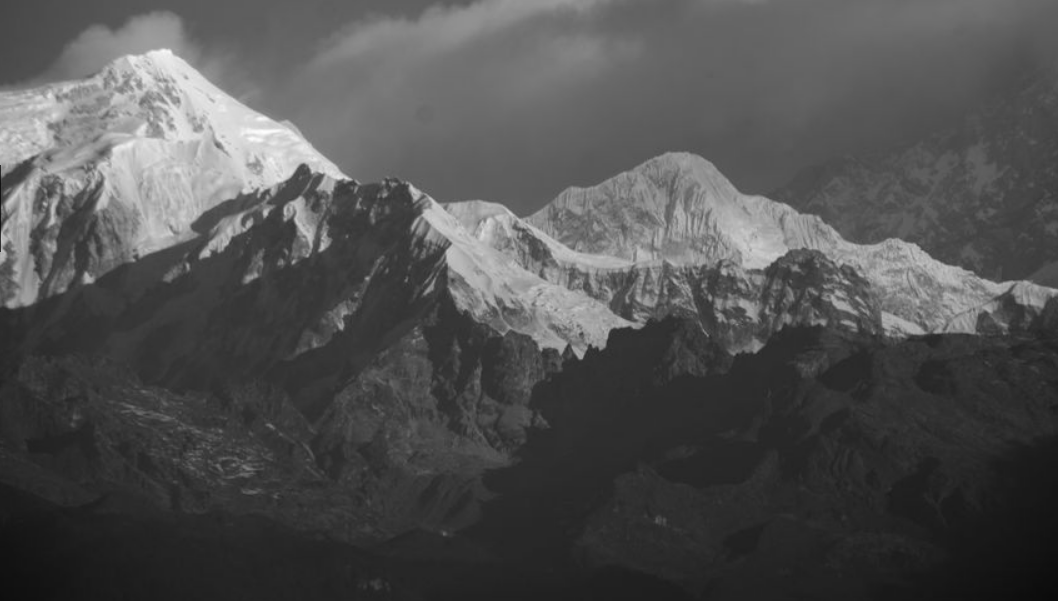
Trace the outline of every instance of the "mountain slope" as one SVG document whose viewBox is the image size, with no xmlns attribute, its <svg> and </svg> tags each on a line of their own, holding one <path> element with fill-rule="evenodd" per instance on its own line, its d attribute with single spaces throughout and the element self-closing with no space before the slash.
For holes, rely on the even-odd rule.
<svg viewBox="0 0 1058 601">
<path fill-rule="evenodd" d="M 1043 270 L 1058 254 L 1058 74 L 1047 73 L 986 109 L 970 115 L 961 126 L 887 155 L 844 158 L 807 170 L 773 196 L 807 213 L 819 215 L 851 241 L 874 244 L 892 236 L 918 244 L 935 257 L 950 264 L 963 266 L 991 279 L 1032 279 L 1042 284 L 1054 285 L 1056 280 Z"/>
<path fill-rule="evenodd" d="M 500 335 L 513 330 L 530 336 L 543 348 L 585 350 L 589 345 L 602 346 L 610 329 L 628 324 L 591 299 L 547 282 L 523 270 L 506 257 L 470 237 L 437 203 L 410 185 L 394 181 L 361 186 L 349 181 L 338 181 L 302 168 L 289 181 L 268 190 L 238 197 L 197 220 L 205 233 L 106 274 L 91 284 L 27 308 L 7 312 L 15 332 L 15 353 L 31 353 L 40 348 L 101 352 L 132 363 L 152 381 L 208 381 L 210 372 L 261 371 L 282 361 L 292 361 L 332 345 L 362 364 L 407 329 L 441 296 L 449 296 L 456 307 Z M 342 369 L 328 376 L 340 379 Z"/>
<path fill-rule="evenodd" d="M 240 193 L 279 184 L 302 163 L 333 177 L 342 177 L 340 171 L 295 131 L 245 107 L 207 81 L 190 66 L 166 50 L 120 59 L 86 80 L 51 85 L 38 89 L 0 94 L 0 163 L 6 165 L 2 182 L 4 247 L 0 253 L 0 298 L 5 306 L 24 306 L 62 292 L 75 282 L 88 282 L 138 256 L 176 243 L 192 235 L 191 227 L 201 213 Z"/>
<path fill-rule="evenodd" d="M 95 280 L 26 307 L 0 310 L 4 373 L 15 383 L 37 357 L 89 356 L 128 366 L 133 378 L 119 389 L 129 400 L 116 407 L 97 398 L 90 383 L 52 399 L 48 385 L 28 396 L 14 383 L 0 403 L 17 407 L 4 418 L 16 457 L 26 452 L 25 441 L 67 436 L 106 437 L 93 443 L 108 454 L 88 456 L 95 491 L 130 490 L 163 507 L 188 507 L 187 495 L 207 497 L 190 511 L 263 512 L 299 529 L 374 540 L 416 527 L 448 528 L 473 518 L 483 471 L 507 464 L 540 419 L 528 406 L 529 390 L 566 357 L 604 345 L 611 328 L 629 325 L 595 300 L 542 280 L 468 235 L 435 201 L 410 185 L 396 180 L 364 185 L 300 169 L 285 183 L 224 202 L 196 219 L 198 235 L 114 269 Z M 263 457 L 256 440 L 289 434 L 278 425 L 257 424 L 251 447 L 230 452 L 196 423 L 174 434 L 169 429 L 185 422 L 182 398 L 165 397 L 164 390 L 191 391 L 189 398 L 205 406 L 199 421 L 208 424 L 217 411 L 233 411 L 246 420 L 280 402 L 305 425 L 280 447 L 306 454 L 314 476 L 306 480 L 288 471 L 255 471 L 219 481 L 197 478 L 202 462 L 225 457 Z M 174 446 L 169 434 L 185 437 L 184 450 L 152 461 L 160 468 L 145 475 L 122 470 L 121 449 L 131 427 L 145 455 Z M 29 409 L 42 396 L 61 415 L 99 412 L 99 422 L 81 434 Z M 339 503 L 344 510 L 310 519 L 285 504 L 302 505 L 302 485 L 318 492 L 312 503 Z M 149 415 L 142 420 L 108 416 L 126 405 Z M 242 497 L 266 490 L 279 506 Z M 168 427 L 154 435 L 148 427 L 153 421 Z M 70 406 L 61 402 L 67 396 L 86 400 Z"/>
</svg>

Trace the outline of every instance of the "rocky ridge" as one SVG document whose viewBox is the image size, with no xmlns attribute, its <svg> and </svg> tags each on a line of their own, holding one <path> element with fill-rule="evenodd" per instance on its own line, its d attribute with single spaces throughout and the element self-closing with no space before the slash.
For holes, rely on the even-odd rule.
<svg viewBox="0 0 1058 601">
<path fill-rule="evenodd" d="M 849 243 L 819 218 L 800 214 L 788 206 L 757 196 L 743 195 L 707 161 L 693 155 L 676 153 L 660 156 L 593 188 L 573 188 L 524 221 L 502 207 L 478 201 L 446 205 L 469 231 L 540 276 L 608 303 L 615 313 L 637 322 L 669 314 L 699 315 L 708 332 L 723 338 L 736 350 L 758 348 L 776 328 L 789 324 L 824 324 L 898 336 L 935 332 L 1023 331 L 1036 327 L 1046 301 L 1057 293 L 1027 282 L 994 283 L 934 260 L 916 245 L 892 239 L 868 247 Z M 814 262 L 792 270 L 781 267 L 810 260 Z M 830 274 L 823 278 L 794 276 L 801 273 Z"/>
</svg>

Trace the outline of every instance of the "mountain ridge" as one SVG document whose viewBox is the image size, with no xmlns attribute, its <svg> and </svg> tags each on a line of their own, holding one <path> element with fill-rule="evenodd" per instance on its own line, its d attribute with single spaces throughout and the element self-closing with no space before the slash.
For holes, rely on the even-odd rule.
<svg viewBox="0 0 1058 601">
<path fill-rule="evenodd" d="M 666 313 L 649 299 L 644 309 L 632 309 L 622 300 L 630 294 L 646 300 L 657 294 L 630 290 L 621 274 L 643 273 L 671 288 L 690 290 L 678 304 L 680 313 L 699 315 L 714 328 L 725 319 L 704 308 L 710 298 L 721 298 L 730 293 L 704 283 L 715 278 L 683 269 L 692 266 L 734 269 L 744 297 L 736 302 L 739 311 L 758 314 L 761 321 L 772 318 L 761 309 L 768 303 L 761 295 L 774 284 L 749 283 L 791 250 L 805 249 L 820 252 L 838 265 L 848 265 L 869 281 L 871 291 L 852 295 L 873 297 L 882 314 L 882 324 L 868 329 L 902 336 L 934 332 L 976 332 L 995 328 L 1030 328 L 1054 291 L 1025 282 L 992 283 L 960 268 L 937 263 L 917 245 L 893 239 L 866 246 L 849 243 L 818 217 L 799 214 L 791 207 L 760 196 L 742 195 L 709 161 L 688 153 L 670 153 L 653 158 L 596 186 L 569 188 L 546 206 L 523 220 L 493 205 L 450 203 L 446 208 L 461 218 L 469 231 L 551 281 L 575 288 L 606 302 L 620 315 L 637 322 Z M 844 295 L 835 297 L 825 321 L 842 324 L 841 314 L 854 314 Z M 766 330 L 752 336 L 740 335 L 729 341 L 733 348 L 754 350 L 770 333 Z M 1006 304 L 1028 307 L 1032 316 L 1020 323 L 1001 307 Z M 871 324 L 870 309 L 858 316 Z M 562 253 L 564 241 L 573 248 Z M 721 312 L 737 319 L 729 308 Z M 801 319 L 819 320 L 806 314 Z"/>
</svg>

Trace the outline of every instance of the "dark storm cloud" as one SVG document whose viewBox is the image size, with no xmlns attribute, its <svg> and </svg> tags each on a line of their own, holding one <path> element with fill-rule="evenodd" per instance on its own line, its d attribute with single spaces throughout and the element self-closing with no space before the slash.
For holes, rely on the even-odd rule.
<svg viewBox="0 0 1058 601">
<path fill-rule="evenodd" d="M 200 1 L 178 8 L 185 21 L 170 14 L 103 30 L 90 30 L 71 44 L 52 70 L 77 71 L 81 56 L 103 57 L 119 47 L 139 52 L 137 28 L 160 27 L 157 45 L 182 45 L 192 62 L 229 87 L 252 87 L 238 77 L 252 77 L 260 92 L 250 103 L 276 117 L 292 119 L 312 142 L 353 177 L 373 180 L 388 174 L 411 179 L 441 200 L 483 198 L 505 202 L 526 213 L 569 184 L 590 184 L 666 150 L 690 150 L 713 160 L 743 188 L 761 192 L 781 183 L 798 168 L 838 154 L 879 150 L 944 126 L 1012 80 L 1027 58 L 1056 54 L 1051 38 L 1058 22 L 1058 2 L 1051 0 L 463 0 L 459 2 L 342 2 L 314 0 L 265 11 L 240 10 L 211 19 Z M 223 17 L 235 52 L 216 53 L 221 35 L 205 25 Z"/>
</svg>

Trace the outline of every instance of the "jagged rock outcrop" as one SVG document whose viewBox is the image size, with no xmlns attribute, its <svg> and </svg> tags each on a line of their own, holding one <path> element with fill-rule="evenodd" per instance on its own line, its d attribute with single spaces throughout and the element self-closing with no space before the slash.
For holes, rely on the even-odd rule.
<svg viewBox="0 0 1058 601">
<path fill-rule="evenodd" d="M 992 106 L 970 115 L 962 125 L 895 152 L 865 157 L 846 157 L 807 170 L 773 195 L 776 199 L 824 219 L 849 240 L 870 245 L 894 237 L 916 243 L 939 260 L 969 269 L 992 280 L 1031 279 L 1043 285 L 1058 286 L 1054 264 L 1058 243 L 1058 75 L 1050 71 L 1035 78 L 1009 96 L 997 100 Z"/>
</svg>

